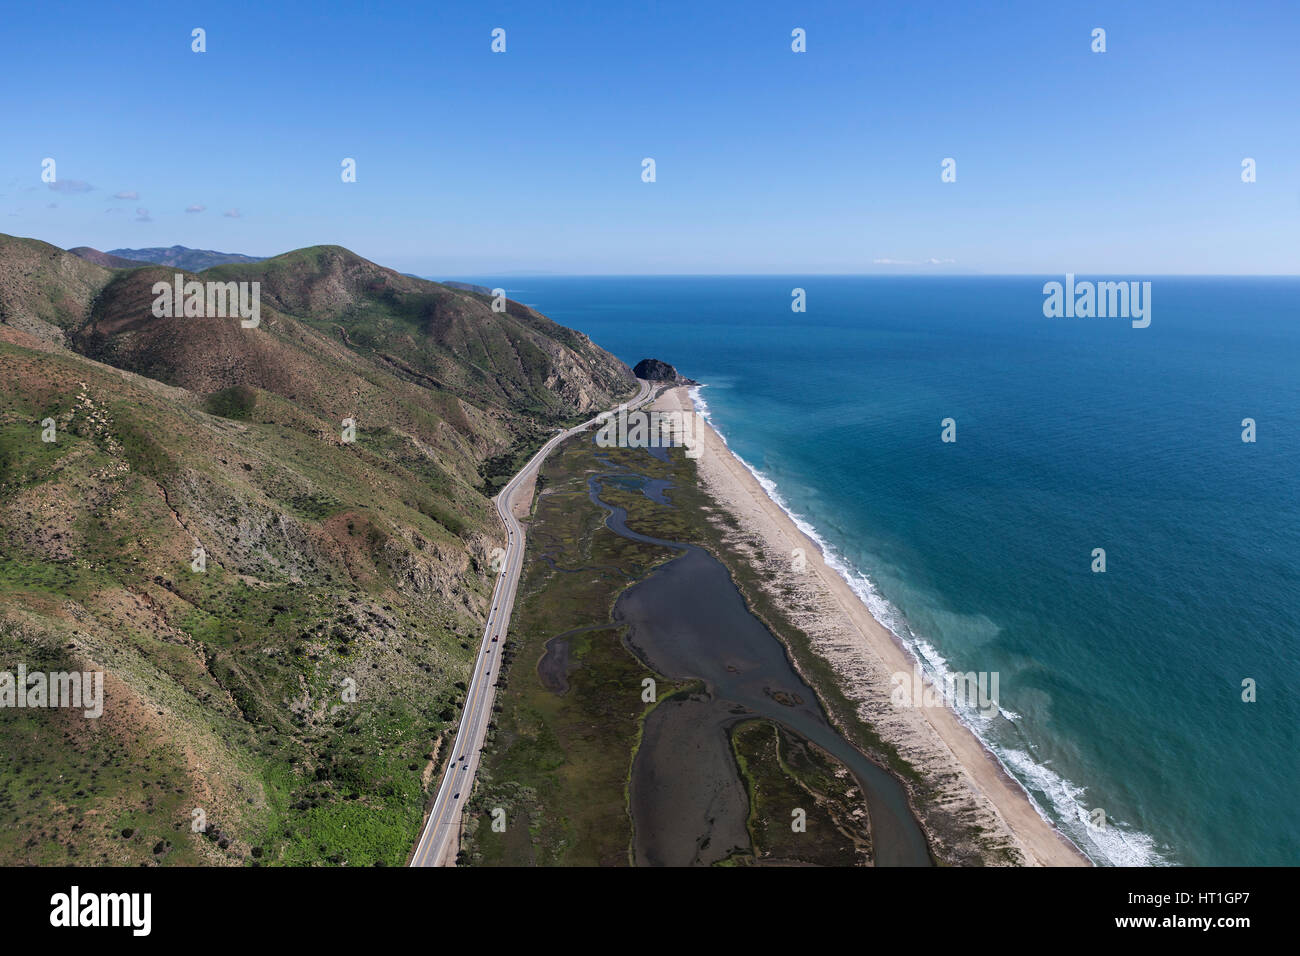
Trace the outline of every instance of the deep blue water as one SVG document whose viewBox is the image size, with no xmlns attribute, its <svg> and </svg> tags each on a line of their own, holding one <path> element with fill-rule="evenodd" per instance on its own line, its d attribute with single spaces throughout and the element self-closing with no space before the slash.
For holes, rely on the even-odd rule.
<svg viewBox="0 0 1300 956">
<path fill-rule="evenodd" d="M 701 392 L 716 427 L 843 562 L 874 610 L 937 669 L 999 673 L 1000 716 L 968 718 L 1044 811 L 1101 863 L 1300 864 L 1300 279 L 1151 277 L 1152 323 L 1135 330 L 1127 320 L 1044 318 L 1042 285 L 1054 277 L 866 277 L 476 278 L 583 332 L 630 364 L 653 355 L 707 385 Z M 807 313 L 791 312 L 791 289 L 807 289 Z M 956 419 L 957 442 L 941 442 L 941 419 Z M 1257 421 L 1258 442 L 1242 442 L 1242 419 Z M 1106 573 L 1091 571 L 1093 548 L 1105 548 Z M 1104 809 L 1106 829 L 1087 825 L 1085 812 Z M 1257 702 L 1241 700 L 1245 678 L 1257 681 Z"/>
</svg>

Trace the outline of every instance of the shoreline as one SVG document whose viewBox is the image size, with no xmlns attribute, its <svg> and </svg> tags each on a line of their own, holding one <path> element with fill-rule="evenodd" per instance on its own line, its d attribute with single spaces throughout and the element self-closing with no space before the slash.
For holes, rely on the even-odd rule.
<svg viewBox="0 0 1300 956">
<path fill-rule="evenodd" d="M 736 544 L 751 551 L 755 539 L 762 548 L 751 556 L 772 579 L 762 587 L 789 612 L 793 624 L 807 634 L 814 652 L 828 662 L 860 718 L 874 728 L 924 778 L 930 799 L 912 800 L 914 814 L 931 841 L 931 851 L 938 858 L 972 849 L 943 836 L 954 828 L 977 827 L 982 839 L 978 851 L 986 857 L 1002 850 L 1018 851 L 1025 865 L 1088 866 L 1092 862 L 1039 812 L 1028 793 L 951 707 L 895 707 L 891 701 L 892 673 L 912 673 L 917 664 L 914 655 L 891 630 L 879 622 L 842 574 L 827 562 L 823 549 L 772 497 L 696 407 L 687 385 L 670 387 L 653 404 L 656 409 L 696 413 L 701 450 L 696 467 L 704 489 L 741 525 Z M 788 558 L 799 548 L 804 552 L 804 568 L 796 571 Z"/>
</svg>

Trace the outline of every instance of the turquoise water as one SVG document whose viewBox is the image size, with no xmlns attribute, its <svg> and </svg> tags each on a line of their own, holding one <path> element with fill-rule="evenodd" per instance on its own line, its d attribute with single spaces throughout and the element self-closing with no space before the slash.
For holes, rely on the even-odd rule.
<svg viewBox="0 0 1300 956">
<path fill-rule="evenodd" d="M 1042 284 L 1057 277 L 964 278 L 862 277 L 478 278 L 591 337 L 630 364 L 653 355 L 706 385 L 698 394 L 729 444 L 821 538 L 875 612 L 924 658 L 927 669 L 998 673 L 1000 713 L 965 716 L 1047 815 L 1098 863 L 1300 864 L 1300 326 L 1300 279 L 1151 277 L 1152 322 L 1142 330 L 1121 319 L 1044 318 Z M 791 312 L 791 288 L 807 289 L 808 313 Z M 957 442 L 941 442 L 941 419 L 956 420 Z M 1242 442 L 1242 419 L 1257 421 L 1258 442 Z M 1241 701 L 1245 678 L 1257 681 L 1257 702 Z M 1093 548 L 1105 549 L 1107 570 L 1093 574 Z M 1089 826 L 1085 814 L 1100 807 L 1107 827 Z"/>
</svg>

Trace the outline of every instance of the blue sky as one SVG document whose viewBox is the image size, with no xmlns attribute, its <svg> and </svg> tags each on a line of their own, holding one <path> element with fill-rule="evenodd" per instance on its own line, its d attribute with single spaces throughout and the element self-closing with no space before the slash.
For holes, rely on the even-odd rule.
<svg viewBox="0 0 1300 956">
<path fill-rule="evenodd" d="M 1300 3 L 1272 3 L 674 3 L 426 3 L 406 4 L 9 4 L 0 33 L 0 232 L 104 249 L 175 244 L 267 255 L 317 243 L 339 243 L 393 268 L 434 276 L 518 273 L 841 273 L 911 271 L 1006 273 L 1297 273 L 1300 259 Z M 44 157 L 57 160 L 58 189 L 39 180 Z M 357 159 L 357 183 L 340 182 L 342 158 Z M 193 27 L 207 30 L 207 53 L 190 52 Z M 492 28 L 506 29 L 507 53 L 490 52 Z M 789 49 L 794 27 L 807 30 L 807 53 Z M 1258 182 L 1240 181 L 1244 157 L 1256 159 Z M 1094 27 L 1106 29 L 1107 53 L 1090 51 Z M 657 182 L 640 181 L 644 156 L 657 161 Z M 957 161 L 957 182 L 939 181 L 946 156 Z"/>
</svg>

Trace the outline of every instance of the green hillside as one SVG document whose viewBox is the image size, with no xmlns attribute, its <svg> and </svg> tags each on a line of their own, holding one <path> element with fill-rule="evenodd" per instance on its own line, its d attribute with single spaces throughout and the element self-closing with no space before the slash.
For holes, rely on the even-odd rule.
<svg viewBox="0 0 1300 956">
<path fill-rule="evenodd" d="M 504 543 L 488 497 L 519 461 L 561 423 L 617 403 L 636 385 L 628 369 L 588 340 L 515 303 L 497 314 L 483 296 L 396 274 L 334 246 L 313 247 L 257 263 L 219 266 L 197 278 L 261 282 L 262 326 L 243 330 L 237 319 L 153 318 L 150 286 L 175 274 L 161 266 L 112 272 L 41 242 L 0 237 L 0 669 L 105 671 L 105 714 L 89 720 L 78 711 L 0 709 L 0 863 L 401 864 L 414 841 L 430 786 L 448 749 L 491 590 L 490 553 Z M 42 442 L 42 421 L 54 419 L 55 442 Z M 344 418 L 355 421 L 355 440 L 345 441 Z M 197 810 L 208 831 L 193 832 Z"/>
</svg>

